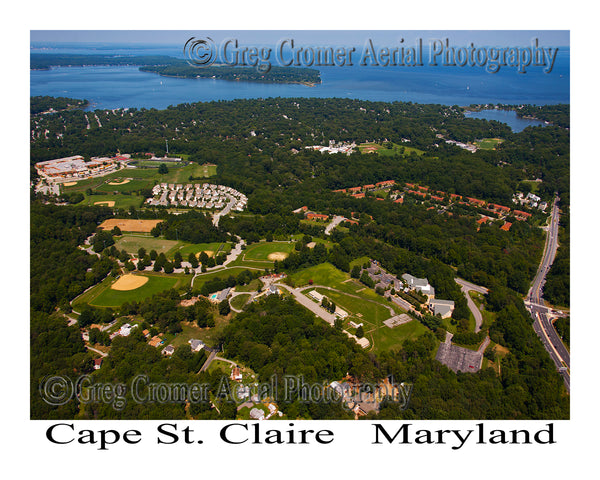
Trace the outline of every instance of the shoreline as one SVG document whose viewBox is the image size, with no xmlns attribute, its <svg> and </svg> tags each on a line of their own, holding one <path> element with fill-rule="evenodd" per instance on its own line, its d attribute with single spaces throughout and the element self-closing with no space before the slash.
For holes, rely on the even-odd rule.
<svg viewBox="0 0 600 480">
<path fill-rule="evenodd" d="M 302 85 L 309 87 L 314 87 L 317 85 L 322 84 L 322 82 L 317 83 L 313 82 L 305 81 L 278 81 L 258 80 L 234 78 L 219 78 L 215 76 L 192 76 L 170 75 L 152 71 L 143 70 L 139 70 L 146 73 L 152 73 L 162 77 L 171 78 L 185 79 L 196 80 L 218 80 L 236 82 L 260 83 L 269 84 L 274 84 L 291 85 L 295 84 Z"/>
<path fill-rule="evenodd" d="M 463 106 L 463 111 L 464 109 L 463 115 L 467 112 L 476 113 L 484 111 L 495 111 L 499 110 L 506 111 L 514 111 L 518 119 L 534 121 L 542 123 L 546 126 L 553 126 L 553 123 L 536 117 L 531 115 L 523 115 L 518 111 L 516 107 L 500 106 L 493 106 L 490 108 L 476 108 Z"/>
</svg>

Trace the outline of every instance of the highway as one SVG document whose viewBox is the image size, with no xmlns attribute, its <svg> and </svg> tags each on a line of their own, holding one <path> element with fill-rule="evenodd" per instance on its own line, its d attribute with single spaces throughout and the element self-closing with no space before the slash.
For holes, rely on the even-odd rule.
<svg viewBox="0 0 600 480">
<path fill-rule="evenodd" d="M 525 303 L 534 321 L 533 326 L 534 330 L 541 340 L 564 380 L 567 390 L 570 391 L 570 355 L 551 322 L 548 308 L 544 306 L 543 289 L 546 275 L 554 260 L 558 246 L 558 229 L 559 221 L 558 202 L 559 198 L 555 197 L 552 207 L 551 218 L 542 259 L 535 278 L 530 289 Z"/>
</svg>

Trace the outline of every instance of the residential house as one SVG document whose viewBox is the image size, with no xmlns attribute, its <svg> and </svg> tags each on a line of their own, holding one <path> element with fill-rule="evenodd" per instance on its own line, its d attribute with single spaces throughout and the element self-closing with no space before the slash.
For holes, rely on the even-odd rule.
<svg viewBox="0 0 600 480">
<path fill-rule="evenodd" d="M 200 340 L 194 339 L 189 340 L 189 341 L 191 349 L 193 352 L 198 352 L 204 348 L 205 346 L 204 342 Z"/>
<path fill-rule="evenodd" d="M 162 354 L 166 356 L 171 356 L 174 352 L 175 350 L 173 346 L 171 345 L 169 345 L 162 350 Z"/>
</svg>

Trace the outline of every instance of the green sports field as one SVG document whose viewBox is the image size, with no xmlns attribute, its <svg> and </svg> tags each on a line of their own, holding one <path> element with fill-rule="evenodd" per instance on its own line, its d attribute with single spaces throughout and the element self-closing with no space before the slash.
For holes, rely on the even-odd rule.
<svg viewBox="0 0 600 480">
<path fill-rule="evenodd" d="M 142 247 L 148 252 L 154 249 L 158 253 L 164 253 L 168 259 L 172 260 L 174 255 L 178 250 L 185 262 L 190 253 L 197 254 L 204 251 L 209 251 L 215 254 L 223 252 L 228 253 L 231 251 L 231 244 L 224 242 L 193 244 L 186 242 L 174 240 L 169 240 L 159 237 L 154 237 L 150 235 L 136 234 L 127 234 L 120 237 L 116 237 L 115 246 L 120 250 L 124 250 L 128 253 L 137 256 L 138 249 Z"/>
<path fill-rule="evenodd" d="M 113 194 L 93 195 L 89 196 L 84 193 L 84 200 L 77 205 L 84 205 L 91 206 L 99 202 L 114 202 L 114 208 L 128 208 L 131 206 L 138 208 L 144 200 L 144 198 L 135 194 L 128 195 L 120 194 Z"/>
<path fill-rule="evenodd" d="M 136 256 L 139 249 L 143 247 L 148 252 L 154 249 L 158 254 L 163 253 L 168 256 L 167 253 L 172 249 L 176 248 L 181 242 L 174 240 L 168 240 L 151 236 L 139 235 L 124 235 L 121 237 L 116 237 L 115 245 L 117 249 L 124 250 L 128 253 Z"/>
<path fill-rule="evenodd" d="M 386 146 L 375 143 L 364 143 L 359 145 L 359 151 L 362 153 L 367 153 L 371 152 L 376 153 L 379 155 L 388 156 L 399 155 L 403 155 L 407 156 L 414 152 L 415 154 L 420 156 L 426 153 L 422 150 L 404 145 L 399 145 L 395 143 L 392 144 L 392 148 L 387 148 Z"/>
<path fill-rule="evenodd" d="M 244 260 L 268 260 L 268 255 L 275 253 L 280 253 L 289 254 L 294 248 L 294 243 L 282 242 L 262 242 L 250 245 L 244 252 Z"/>
<path fill-rule="evenodd" d="M 494 149 L 505 140 L 498 138 L 483 138 L 483 139 L 475 141 L 475 145 L 476 144 L 478 148 L 485 150 L 492 150 Z"/>
<path fill-rule="evenodd" d="M 107 279 L 96 286 L 77 299 L 75 305 L 87 304 L 97 307 L 111 307 L 116 308 L 127 302 L 138 301 L 150 297 L 156 293 L 173 288 L 181 287 L 191 280 L 191 276 L 173 275 L 169 276 L 147 273 L 138 275 L 147 276 L 148 280 L 144 285 L 132 290 L 123 291 L 111 289 L 115 279 Z"/>
<path fill-rule="evenodd" d="M 190 253 L 198 254 L 202 252 L 213 252 L 213 256 L 223 252 L 227 254 L 231 251 L 231 244 L 224 242 L 207 243 L 197 244 L 192 244 L 184 242 L 179 242 L 179 244 L 170 251 L 168 256 L 173 256 L 177 250 L 181 254 L 184 261 L 186 261 Z"/>
</svg>

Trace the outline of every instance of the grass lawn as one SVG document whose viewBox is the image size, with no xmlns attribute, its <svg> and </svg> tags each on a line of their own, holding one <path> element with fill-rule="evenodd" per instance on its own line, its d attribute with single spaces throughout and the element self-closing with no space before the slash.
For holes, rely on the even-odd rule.
<svg viewBox="0 0 600 480">
<path fill-rule="evenodd" d="M 214 315 L 215 327 L 205 328 L 199 329 L 196 338 L 201 340 L 210 347 L 217 347 L 220 339 L 220 335 L 223 330 L 229 323 L 229 317 L 224 317 L 220 315 Z"/>
<path fill-rule="evenodd" d="M 228 264 L 229 267 L 238 267 L 242 268 L 245 267 L 256 270 L 257 269 L 259 270 L 272 269 L 274 265 L 274 261 L 266 260 L 245 260 L 243 253 L 236 260 Z"/>
<path fill-rule="evenodd" d="M 220 371 L 224 376 L 228 376 L 231 372 L 231 364 L 227 362 L 220 360 L 213 360 L 208 368 L 208 372 L 213 373 L 217 371 Z"/>
<path fill-rule="evenodd" d="M 165 253 L 165 255 L 171 250 L 176 248 L 182 243 L 175 240 L 168 240 L 147 235 L 133 235 L 127 234 L 117 238 L 115 244 L 116 248 L 120 250 L 126 250 L 127 253 L 137 256 L 138 250 L 143 247 L 148 253 L 152 250 L 156 250 L 157 253 Z"/>
<path fill-rule="evenodd" d="M 207 281 L 216 278 L 226 279 L 230 276 L 237 276 L 242 272 L 249 269 L 242 267 L 235 267 L 233 268 L 224 268 L 217 270 L 201 274 L 195 277 L 193 284 L 194 289 L 199 291 L 203 284 Z"/>
<path fill-rule="evenodd" d="M 379 352 L 399 349 L 404 341 L 408 339 L 412 340 L 426 333 L 429 330 L 417 320 L 415 319 L 410 322 L 391 329 L 384 325 L 373 332 L 366 334 L 367 337 L 371 342 L 374 351 Z"/>
<path fill-rule="evenodd" d="M 321 237 L 311 237 L 313 242 L 317 244 L 323 244 L 328 250 L 332 248 L 334 243 L 332 241 L 320 238 Z M 294 234 L 289 237 L 289 239 L 293 242 L 301 241 L 304 236 L 304 234 Z"/>
<path fill-rule="evenodd" d="M 207 178 L 216 175 L 216 166 L 210 167 L 205 167 L 196 163 L 191 163 L 183 167 L 173 168 L 171 165 L 167 164 L 169 170 L 168 174 L 160 175 L 161 182 L 172 183 L 179 183 L 183 184 L 188 183 L 196 183 L 199 181 L 197 180 L 190 181 L 189 177 L 199 178 Z"/>
<path fill-rule="evenodd" d="M 503 142 L 505 140 L 498 138 L 484 138 L 482 139 L 474 142 L 477 147 L 484 150 L 494 150 L 498 145 L 499 144 Z"/>
<path fill-rule="evenodd" d="M 97 192 L 132 192 L 137 191 L 141 189 L 153 187 L 153 181 L 150 179 L 133 179 L 127 182 L 120 185 L 111 185 L 110 182 L 114 181 L 118 183 L 119 179 L 113 179 L 106 182 L 100 186 L 94 189 Z M 124 176 L 121 181 L 132 177 Z"/>
<path fill-rule="evenodd" d="M 312 280 L 315 285 L 323 285 L 335 288 L 343 289 L 344 285 L 343 282 L 350 279 L 350 275 L 338 269 L 330 263 L 324 263 L 301 270 L 291 275 L 291 278 L 296 287 L 304 286 L 309 284 L 309 280 Z"/>
<path fill-rule="evenodd" d="M 248 285 L 240 286 L 236 286 L 235 288 L 237 292 L 248 292 L 259 291 L 259 289 L 263 287 L 262 281 L 258 279 L 253 279 Z"/>
<path fill-rule="evenodd" d="M 125 250 L 129 253 L 137 256 L 137 252 L 141 246 L 148 252 L 154 249 L 158 253 L 164 253 L 168 259 L 172 260 L 174 256 L 175 252 L 179 251 L 185 262 L 190 253 L 198 254 L 203 251 L 209 251 L 215 254 L 222 252 L 229 253 L 232 247 L 230 243 L 221 242 L 198 244 L 193 244 L 186 242 L 174 240 L 168 240 L 161 237 L 154 237 L 150 235 L 136 234 L 127 234 L 116 238 L 115 246 L 120 250 Z"/>
<path fill-rule="evenodd" d="M 313 280 L 313 285 L 324 285 L 341 291 L 333 291 L 316 287 L 317 291 L 326 296 L 338 306 L 347 311 L 350 315 L 344 323 L 347 327 L 349 320 L 364 324 L 365 335 L 371 343 L 370 349 L 374 351 L 384 351 L 397 348 L 407 339 L 415 339 L 429 330 L 416 320 L 403 325 L 390 329 L 382 323 L 393 315 L 388 307 L 392 308 L 395 315 L 404 312 L 398 306 L 379 295 L 345 273 L 328 263 L 318 265 L 302 270 L 291 276 L 295 286 L 302 286 L 307 284 L 309 279 Z M 354 260 L 353 264 L 362 265 L 369 258 L 364 257 Z M 304 291 L 308 295 L 310 288 Z"/>
<path fill-rule="evenodd" d="M 262 242 L 250 245 L 249 245 L 243 253 L 244 260 L 268 260 L 268 256 L 273 253 L 279 252 L 281 253 L 288 254 L 293 251 L 295 246 L 294 243 L 282 242 Z"/>
<path fill-rule="evenodd" d="M 147 277 L 148 281 L 143 285 L 133 290 L 121 291 L 110 288 L 112 281 L 107 283 L 103 282 L 93 289 L 89 291 L 85 299 L 80 297 L 77 302 L 78 305 L 85 300 L 89 305 L 97 307 L 120 307 L 124 302 L 138 301 L 151 296 L 156 293 L 173 288 L 183 287 L 189 281 L 189 277 L 170 275 L 172 276 L 145 273 L 143 276 Z"/>
<path fill-rule="evenodd" d="M 392 144 L 392 148 L 388 148 L 384 145 L 380 145 L 376 143 L 364 143 L 359 145 L 359 151 L 362 153 L 368 153 L 369 151 L 373 151 L 380 155 L 387 156 L 399 155 L 403 155 L 407 156 L 414 152 L 415 154 L 421 156 L 426 152 L 416 148 L 403 145 L 399 145 L 395 143 Z"/>
<path fill-rule="evenodd" d="M 366 256 L 362 256 L 364 257 L 360 257 L 350 262 L 349 266 L 351 271 L 353 267 L 357 265 L 360 267 L 361 267 L 366 263 L 370 262 L 370 257 Z"/>
<path fill-rule="evenodd" d="M 193 244 L 185 242 L 179 242 L 179 244 L 171 250 L 169 252 L 168 257 L 171 258 L 178 250 L 185 262 L 186 261 L 190 253 L 198 254 L 204 251 L 211 252 L 215 255 L 222 252 L 229 253 L 232 248 L 230 243 L 224 242 Z"/>
<path fill-rule="evenodd" d="M 347 320 L 352 320 L 358 323 L 365 323 L 365 331 L 381 325 L 383 321 L 391 317 L 392 315 L 384 302 L 387 302 L 379 296 L 383 303 L 375 303 L 379 299 L 367 299 L 362 291 L 359 299 L 339 292 L 317 288 L 318 292 L 327 297 L 338 306 L 350 314 Z"/>
<path fill-rule="evenodd" d="M 242 310 L 245 304 L 251 296 L 250 294 L 245 294 L 243 295 L 238 295 L 231 299 L 230 302 L 231 307 L 236 309 L 238 310 Z"/>
<path fill-rule="evenodd" d="M 78 180 L 76 185 L 68 187 L 61 187 L 63 191 L 68 193 L 80 191 L 82 192 L 89 188 L 95 190 L 105 185 L 111 189 L 107 191 L 123 191 L 134 181 L 142 181 L 146 184 L 152 186 L 154 183 L 153 179 L 157 174 L 156 170 L 148 169 L 122 169 L 105 176 Z M 107 185 L 108 183 L 121 181 L 127 178 L 132 180 L 124 185 Z"/>
<path fill-rule="evenodd" d="M 363 329 L 371 344 L 370 350 L 378 352 L 393 349 L 398 349 L 406 339 L 413 339 L 424 334 L 428 329 L 416 320 L 390 329 L 382 323 L 392 316 L 387 306 L 391 306 L 397 314 L 402 313 L 400 309 L 377 294 L 370 289 L 363 290 L 357 294 L 362 298 L 356 298 L 346 294 L 317 288 L 318 292 L 326 296 L 338 306 L 350 314 L 344 322 L 345 329 L 352 332 L 348 324 L 350 320 L 364 324 Z"/>
<path fill-rule="evenodd" d="M 531 189 L 531 193 L 537 194 L 536 193 L 538 192 L 539 188 L 539 187 L 542 182 L 537 182 L 534 180 L 522 180 L 523 183 L 527 183 L 530 185 Z"/>
<path fill-rule="evenodd" d="M 111 203 L 107 205 L 116 207 L 114 208 L 128 208 L 132 206 L 139 208 L 141 203 L 144 201 L 144 198 L 135 194 L 128 195 L 118 194 L 90 195 L 84 194 L 84 200 L 77 204 L 78 205 L 92 206 L 98 202 L 115 202 L 113 206 Z"/>
<path fill-rule="evenodd" d="M 181 322 L 182 332 L 180 332 L 174 337 L 170 343 L 176 348 L 182 345 L 188 345 L 188 341 L 192 339 L 200 339 L 200 336 L 205 329 L 199 327 L 195 324 L 190 322 Z"/>
</svg>

